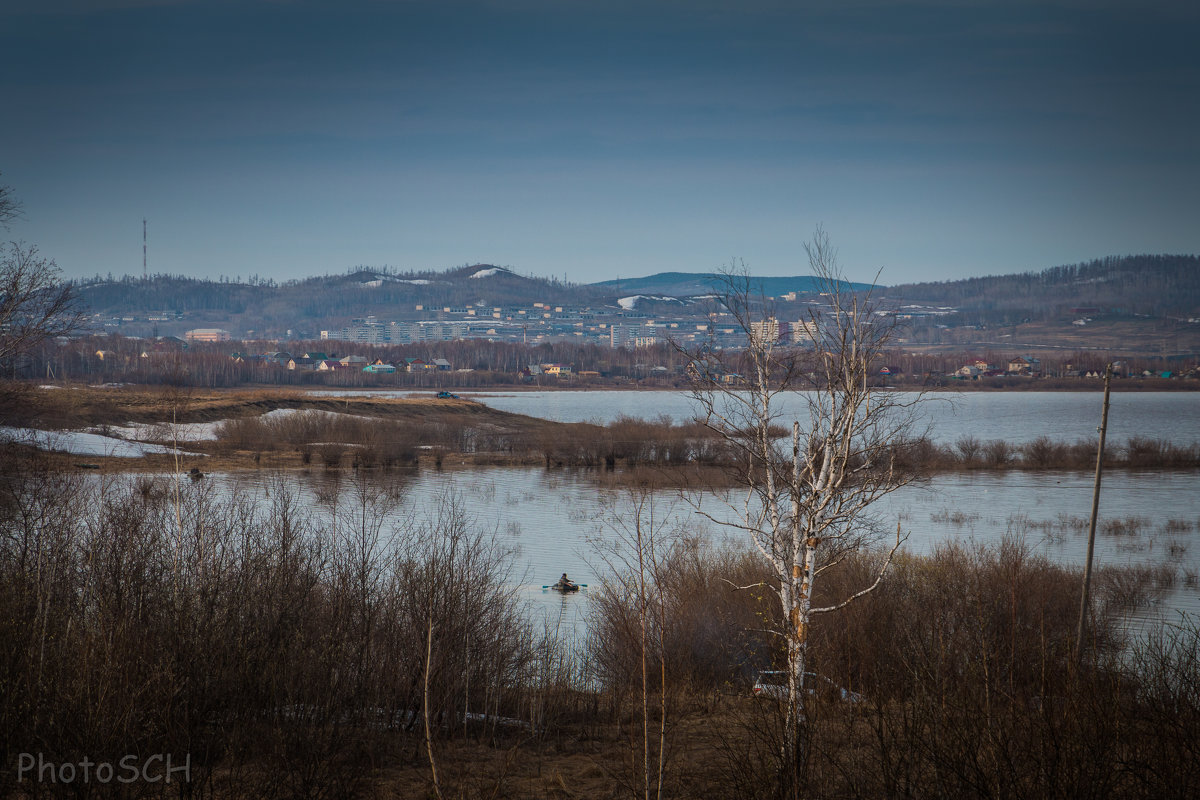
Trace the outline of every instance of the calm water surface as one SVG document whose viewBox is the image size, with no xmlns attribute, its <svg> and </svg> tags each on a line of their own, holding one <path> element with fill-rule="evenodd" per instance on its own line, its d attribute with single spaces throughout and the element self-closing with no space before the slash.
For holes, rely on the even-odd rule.
<svg viewBox="0 0 1200 800">
<path fill-rule="evenodd" d="M 968 434 L 982 440 L 1001 439 L 1017 444 L 1045 435 L 1066 442 L 1095 437 L 1101 414 L 1102 392 L 1007 392 L 939 393 L 928 395 L 921 413 L 936 440 L 951 443 Z M 697 413 L 694 401 L 684 392 L 658 391 L 603 391 L 546 391 L 503 393 L 468 393 L 464 394 L 493 408 L 566 422 L 590 421 L 608 423 L 621 416 L 655 417 L 664 413 L 676 421 L 690 419 Z M 1118 443 L 1134 436 L 1158 438 L 1189 444 L 1200 441 L 1200 392 L 1116 392 L 1111 395 L 1108 438 Z M 803 421 L 806 410 L 800 393 L 783 404 L 784 416 L 796 415 Z"/>
<path fill-rule="evenodd" d="M 941 392 L 928 394 L 921 407 L 919 425 L 929 424 L 933 438 L 946 444 L 968 435 L 982 440 L 1001 439 L 1018 445 L 1044 435 L 1065 442 L 1096 438 L 1101 413 L 1102 391 L 1098 384 L 1096 392 Z M 551 390 L 512 392 L 460 392 L 463 396 L 500 410 L 564 422 L 609 423 L 621 416 L 654 418 L 665 415 L 677 422 L 696 417 L 697 406 L 686 392 L 643 390 Z M 1184 444 L 1200 443 L 1200 392 L 1115 392 L 1111 395 L 1108 440 L 1119 444 L 1134 436 L 1162 439 Z M 329 390 L 318 393 L 340 396 L 374 396 L 393 397 L 432 396 L 430 391 Z M 806 412 L 802 393 L 780 396 L 782 416 L 804 419 Z"/>
<path fill-rule="evenodd" d="M 595 583 L 603 571 L 603 542 L 612 540 L 612 521 L 633 516 L 622 496 L 601 492 L 582 474 L 527 469 L 494 468 L 455 473 L 425 473 L 414 479 L 406 494 L 404 514 L 443 491 L 454 491 L 465 499 L 480 525 L 491 526 L 516 550 L 522 588 L 553 624 L 581 625 L 587 593 L 564 598 L 540 590 L 565 571 L 582 583 Z M 1083 565 L 1086 552 L 1086 527 L 1092 496 L 1092 473 L 959 473 L 936 476 L 929 484 L 906 487 L 876 504 L 880 526 L 892 529 L 899 520 L 911 551 L 924 554 L 949 541 L 997 543 L 1006 535 L 1020 536 L 1031 549 L 1064 564 Z M 1181 612 L 1200 614 L 1200 472 L 1147 473 L 1109 472 L 1104 477 L 1095 565 L 1167 565 L 1177 574 L 1174 586 L 1156 605 L 1136 611 L 1134 618 L 1170 617 Z M 931 394 L 920 412 L 934 439 L 950 444 L 964 436 L 1022 444 L 1043 435 L 1066 442 L 1096 437 L 1102 402 L 1099 385 L 1096 392 L 988 392 Z M 610 422 L 621 416 L 693 418 L 697 407 L 685 391 L 587 391 L 463 392 L 466 396 L 497 409 L 565 422 Z M 1200 443 L 1200 392 L 1116 392 L 1111 397 L 1108 440 L 1116 445 L 1136 435 L 1186 444 Z M 706 522 L 671 491 L 657 494 L 658 513 L 692 533 L 717 539 L 731 534 Z M 805 408 L 802 394 L 787 399 L 784 410 L 803 419 Z M 314 476 L 309 490 L 315 498 L 322 477 Z M 426 395 L 430 392 L 383 392 L 391 396 Z M 1113 532 L 1115 520 L 1126 521 L 1122 533 Z"/>
<path fill-rule="evenodd" d="M 625 494 L 598 490 L 585 473 L 527 468 L 486 468 L 442 473 L 427 471 L 405 480 L 402 490 L 393 496 L 392 522 L 401 527 L 426 511 L 437 498 L 449 492 L 461 498 L 478 525 L 487 528 L 515 552 L 514 582 L 550 625 L 582 631 L 588 593 L 565 597 L 541 589 L 566 571 L 575 581 L 595 585 L 606 570 L 603 554 L 612 552 L 615 526 L 634 517 Z M 903 488 L 876 504 L 876 515 L 882 528 L 893 528 L 900 521 L 909 551 L 927 554 L 946 541 L 998 543 L 1004 535 L 1020 536 L 1033 551 L 1065 564 L 1083 565 L 1086 551 L 1086 521 L 1090 512 L 1093 480 L 1089 474 L 1004 472 L 941 475 L 928 484 Z M 1181 611 L 1200 615 L 1200 481 L 1194 473 L 1146 473 L 1116 472 L 1105 475 L 1095 565 L 1169 565 L 1177 575 L 1174 587 L 1155 605 L 1137 610 L 1135 618 L 1171 617 Z M 689 534 L 744 543 L 742 535 L 710 524 L 673 491 L 660 491 L 655 497 L 656 520 L 683 527 Z M 315 514 L 329 513 L 331 499 L 349 491 L 348 480 L 319 471 L 293 478 Z M 242 495 L 266 492 L 261 478 L 227 475 L 213 477 Z M 1104 533 L 1105 520 L 1133 521 L 1134 532 Z M 720 506 L 711 496 L 703 501 L 707 511 Z"/>
</svg>

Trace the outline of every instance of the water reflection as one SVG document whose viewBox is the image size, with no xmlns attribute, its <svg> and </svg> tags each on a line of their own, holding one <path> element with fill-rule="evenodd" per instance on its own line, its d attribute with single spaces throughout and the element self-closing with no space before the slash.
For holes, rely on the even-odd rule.
<svg viewBox="0 0 1200 800">
<path fill-rule="evenodd" d="M 492 532 L 515 555 L 514 584 L 552 629 L 578 634 L 584 629 L 589 593 L 564 595 L 543 589 L 565 571 L 576 581 L 595 587 L 607 568 L 600 552 L 613 543 L 613 521 L 630 518 L 629 496 L 596 487 L 585 473 L 497 467 L 467 471 L 410 473 L 314 471 L 276 476 L 233 474 L 211 476 L 228 490 L 241 496 L 268 497 L 274 481 L 288 481 L 316 516 L 364 513 L 367 507 L 382 508 L 388 525 L 408 527 L 439 498 L 451 494 L 461 498 L 474 524 Z M 1083 474 L 1007 472 L 1003 473 L 956 473 L 939 476 L 928 484 L 906 487 L 878 502 L 873 510 L 882 527 L 893 527 L 898 520 L 908 536 L 905 548 L 916 553 L 930 553 L 942 542 L 998 543 L 1004 535 L 1020 536 L 1032 550 L 1058 562 L 1078 566 L 1084 563 L 1092 477 Z M 1096 549 L 1096 566 L 1169 567 L 1177 577 L 1173 586 L 1157 605 L 1136 610 L 1136 618 L 1166 617 L 1181 611 L 1200 615 L 1200 494 L 1196 490 L 1197 476 L 1190 473 L 1122 473 L 1106 475 Z M 685 526 L 689 535 L 743 542 L 739 535 L 708 523 L 672 490 L 654 492 L 656 512 L 667 522 Z M 713 498 L 704 505 L 712 513 Z"/>
</svg>

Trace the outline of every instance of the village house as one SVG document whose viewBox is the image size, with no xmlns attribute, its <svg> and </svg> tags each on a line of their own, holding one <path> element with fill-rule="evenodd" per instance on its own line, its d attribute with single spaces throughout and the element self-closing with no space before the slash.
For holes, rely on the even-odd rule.
<svg viewBox="0 0 1200 800">
<path fill-rule="evenodd" d="M 202 342 L 222 342 L 231 340 L 231 335 L 228 331 L 220 329 L 201 328 L 187 331 L 184 336 L 187 341 Z"/>
<path fill-rule="evenodd" d="M 1009 374 L 1032 376 L 1040 373 L 1041 369 L 1041 361 L 1026 355 L 1009 361 L 1006 369 Z"/>
</svg>

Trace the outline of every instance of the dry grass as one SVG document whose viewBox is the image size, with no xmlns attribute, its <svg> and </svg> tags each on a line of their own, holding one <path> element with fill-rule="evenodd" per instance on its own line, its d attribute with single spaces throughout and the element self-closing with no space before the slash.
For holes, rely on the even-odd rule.
<svg viewBox="0 0 1200 800">
<path fill-rule="evenodd" d="M 225 421 L 219 441 L 187 443 L 185 448 L 204 455 L 202 459 L 185 458 L 185 470 L 224 471 L 318 467 L 334 469 L 416 465 L 458 469 L 479 465 L 541 465 L 547 468 L 590 468 L 588 474 L 604 486 L 687 487 L 729 485 L 726 467 L 734 456 L 707 429 L 695 422 L 676 424 L 666 419 L 621 418 L 608 425 L 556 422 L 497 410 L 471 400 L 442 400 L 430 395 L 400 398 L 374 396 L 340 397 L 290 390 L 203 390 L 168 387 L 77 387 L 49 390 L 25 387 L 22 402 L 11 405 L 6 424 L 55 429 L 75 429 L 88 426 Z M 951 446 L 920 439 L 895 445 L 896 466 L 917 473 L 963 470 L 1093 470 L 1096 442 L 1061 443 L 1042 437 L 1023 445 L 964 437 Z M 1107 468 L 1152 469 L 1200 469 L 1200 446 L 1135 438 L 1109 444 L 1105 458 Z M 180 466 L 172 456 L 150 456 L 140 459 L 67 458 L 63 463 L 69 469 L 80 459 L 108 470 L 174 470 Z M 264 419 L 265 413 L 283 409 L 305 412 L 286 419 Z M 1181 533 L 1193 522 L 1173 521 Z M 946 519 L 956 525 L 970 520 Z M 1113 527 L 1111 534 L 1129 533 Z"/>
</svg>

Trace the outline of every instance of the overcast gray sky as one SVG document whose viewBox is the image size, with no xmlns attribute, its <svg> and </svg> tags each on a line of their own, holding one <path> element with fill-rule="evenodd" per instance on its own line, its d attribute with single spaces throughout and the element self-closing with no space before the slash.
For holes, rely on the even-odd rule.
<svg viewBox="0 0 1200 800">
<path fill-rule="evenodd" d="M 802 244 L 821 223 L 837 243 L 848 277 L 888 284 L 1030 270 L 1109 255 L 1200 251 L 1200 4 L 998 0 L 771 2 L 476 1 L 204 2 L 7 0 L 0 9 L 0 181 L 11 186 L 26 212 L 6 235 L 36 244 L 71 277 L 142 272 L 142 216 L 149 219 L 150 271 L 205 276 L 296 278 L 364 265 L 427 270 L 483 261 L 583 282 L 664 271 L 708 271 L 737 258 L 762 275 L 805 273 Z"/>
</svg>

